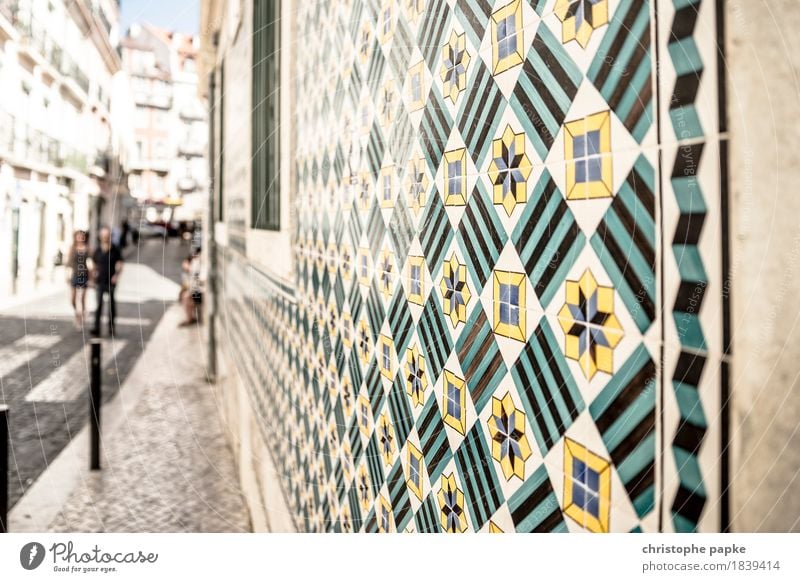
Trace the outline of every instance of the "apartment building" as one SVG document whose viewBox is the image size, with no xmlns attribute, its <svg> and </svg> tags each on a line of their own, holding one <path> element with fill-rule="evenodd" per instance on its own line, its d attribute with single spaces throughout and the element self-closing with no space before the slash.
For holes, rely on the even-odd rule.
<svg viewBox="0 0 800 582">
<path fill-rule="evenodd" d="M 52 281 L 67 252 L 74 229 L 97 231 L 100 225 L 118 222 L 128 208 L 125 170 L 127 139 L 126 90 L 116 46 L 119 6 L 114 0 L 4 0 L 0 1 L 0 137 L 0 291 L 5 292 L 25 292 Z"/>
<path fill-rule="evenodd" d="M 201 218 L 203 197 L 207 183 L 207 123 L 204 101 L 198 96 L 196 63 L 199 38 L 164 30 L 148 24 L 135 24 L 121 43 L 123 67 L 129 75 L 135 108 L 134 122 L 135 156 L 129 181 L 132 195 L 145 209 L 145 217 L 151 220 L 196 220 Z"/>
</svg>

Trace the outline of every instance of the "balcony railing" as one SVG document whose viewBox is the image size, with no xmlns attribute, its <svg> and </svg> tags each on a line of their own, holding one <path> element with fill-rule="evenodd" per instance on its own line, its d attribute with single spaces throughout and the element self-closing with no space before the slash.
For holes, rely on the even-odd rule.
<svg viewBox="0 0 800 582">
<path fill-rule="evenodd" d="M 184 141 L 178 145 L 178 153 L 180 156 L 191 157 L 199 157 L 204 155 L 205 151 L 205 146 L 199 143 L 188 141 Z"/>
<path fill-rule="evenodd" d="M 141 92 L 134 93 L 134 102 L 138 105 L 142 105 L 162 109 L 170 109 L 172 106 L 172 96 L 168 94 L 159 94 L 140 91 Z"/>
<path fill-rule="evenodd" d="M 11 22 L 21 35 L 24 44 L 28 45 L 39 54 L 63 75 L 72 78 L 85 93 L 89 93 L 90 80 L 83 72 L 78 64 L 64 52 L 62 47 L 48 34 L 45 25 L 32 16 L 32 11 L 19 9 L 16 2 L 5 0 L 0 0 L 5 8 L 11 15 Z"/>
<path fill-rule="evenodd" d="M 60 72 L 65 75 L 73 79 L 84 92 L 88 94 L 89 90 L 90 82 L 89 78 L 84 74 L 76 62 L 71 58 L 65 54 L 62 57 Z"/>
<path fill-rule="evenodd" d="M 45 134 L 18 120 L 12 115 L 6 112 L 0 112 L 0 149 L 24 161 L 50 165 L 62 168 L 67 168 L 86 174 L 88 167 L 86 155 L 60 141 Z"/>
<path fill-rule="evenodd" d="M 204 121 L 206 117 L 205 111 L 201 108 L 189 107 L 185 107 L 180 110 L 179 115 L 182 120 L 191 122 L 194 121 Z"/>
</svg>

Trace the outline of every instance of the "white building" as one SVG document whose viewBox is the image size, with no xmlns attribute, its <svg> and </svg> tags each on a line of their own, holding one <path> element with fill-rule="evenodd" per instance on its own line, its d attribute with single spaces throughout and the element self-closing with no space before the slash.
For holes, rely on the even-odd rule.
<svg viewBox="0 0 800 582">
<path fill-rule="evenodd" d="M 25 292 L 54 281 L 59 261 L 66 257 L 75 228 L 95 232 L 101 224 L 117 223 L 125 212 L 127 192 L 124 163 L 126 159 L 126 97 L 116 45 L 119 11 L 118 2 L 111 0 L 0 0 L 0 119 L 0 293 Z"/>
<path fill-rule="evenodd" d="M 136 158 L 133 162 L 129 183 L 133 197 L 148 209 L 147 218 L 151 220 L 196 220 L 201 218 L 203 194 L 207 185 L 207 116 L 204 102 L 198 98 L 196 63 L 199 37 L 164 30 L 148 24 L 132 26 L 127 37 L 121 42 L 123 67 L 129 75 L 135 107 L 134 125 Z"/>
</svg>

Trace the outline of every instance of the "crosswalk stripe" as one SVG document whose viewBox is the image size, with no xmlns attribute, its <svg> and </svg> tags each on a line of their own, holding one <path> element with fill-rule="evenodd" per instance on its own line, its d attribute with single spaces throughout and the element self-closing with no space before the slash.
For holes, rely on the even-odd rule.
<svg viewBox="0 0 800 582">
<path fill-rule="evenodd" d="M 115 323 L 116 326 L 124 325 L 139 326 L 145 327 L 151 325 L 151 319 L 132 317 L 117 317 Z"/>
<path fill-rule="evenodd" d="M 58 335 L 36 335 L 30 334 L 22 337 L 17 340 L 11 345 L 0 348 L 0 377 L 3 377 L 23 364 L 37 356 L 43 350 L 49 348 L 56 344 L 60 339 Z"/>
<path fill-rule="evenodd" d="M 120 317 L 122 316 L 116 318 L 115 324 L 118 326 L 139 326 L 144 327 L 152 325 L 152 319 L 148 318 L 134 317 Z M 58 315 L 56 316 L 50 316 L 49 319 L 61 321 L 74 321 L 74 317 L 67 315 Z M 87 329 L 90 327 L 93 322 L 93 317 L 87 317 L 86 323 Z"/>
<path fill-rule="evenodd" d="M 89 365 L 90 351 L 88 346 L 74 354 L 66 363 L 56 368 L 45 379 L 40 382 L 26 395 L 25 400 L 29 402 L 63 402 L 75 400 L 81 396 L 89 382 Z M 102 368 L 110 364 L 127 343 L 123 340 L 116 340 L 112 342 L 103 341 L 102 356 Z"/>
<path fill-rule="evenodd" d="M 23 347 L 45 349 L 50 348 L 61 340 L 60 336 L 56 334 L 40 335 L 42 334 L 28 334 L 17 340 L 14 345 L 18 345 L 19 347 Z"/>
</svg>

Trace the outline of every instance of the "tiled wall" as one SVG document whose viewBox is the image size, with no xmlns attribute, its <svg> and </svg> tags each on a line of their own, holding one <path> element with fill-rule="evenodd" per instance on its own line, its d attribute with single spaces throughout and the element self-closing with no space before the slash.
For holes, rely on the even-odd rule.
<svg viewBox="0 0 800 582">
<path fill-rule="evenodd" d="M 288 286 L 227 254 L 225 323 L 238 369 L 247 381 L 267 444 L 283 473 L 284 490 L 299 529 L 318 531 L 717 531 L 725 525 L 722 397 L 727 389 L 726 302 L 722 281 L 727 259 L 724 174 L 725 140 L 717 60 L 717 6 L 711 0 L 402 0 L 342 0 L 297 3 L 295 50 L 296 192 L 291 193 L 294 210 L 295 281 Z"/>
</svg>

